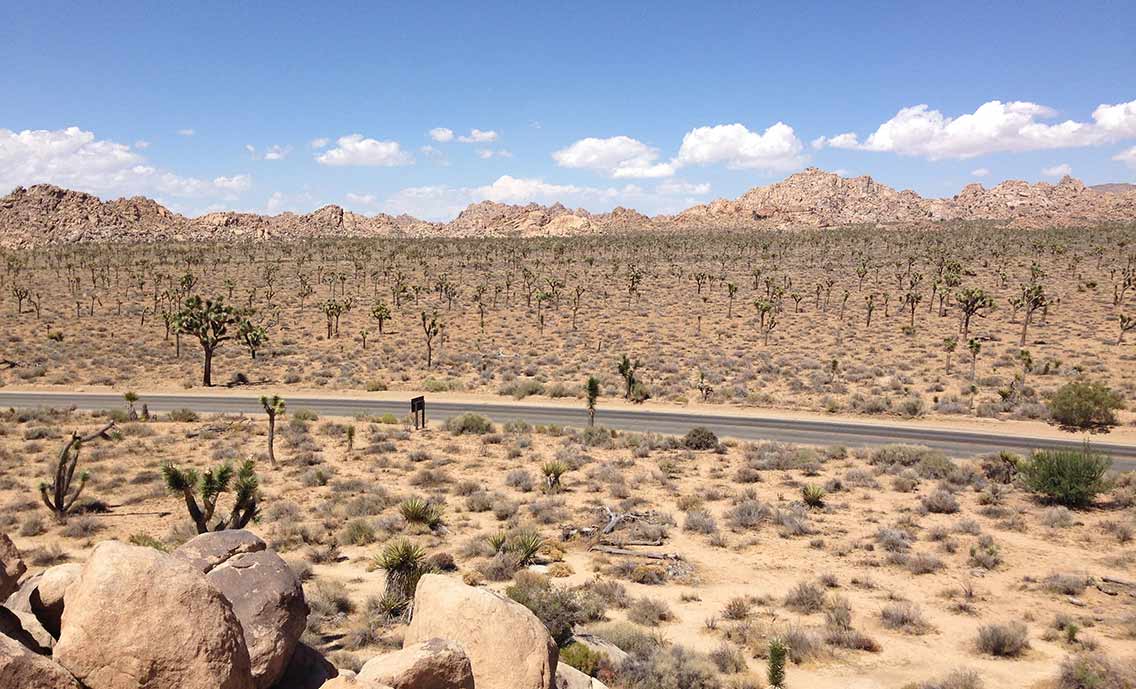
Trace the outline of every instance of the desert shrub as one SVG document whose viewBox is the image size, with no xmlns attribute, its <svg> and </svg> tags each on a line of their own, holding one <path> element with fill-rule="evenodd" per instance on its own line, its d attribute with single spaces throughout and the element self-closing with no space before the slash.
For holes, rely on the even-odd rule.
<svg viewBox="0 0 1136 689">
<path fill-rule="evenodd" d="M 718 447 L 718 438 L 713 432 L 704 427 L 694 427 L 685 435 L 682 442 L 685 447 L 692 450 L 710 450 Z"/>
<path fill-rule="evenodd" d="M 1102 383 L 1083 380 L 1076 380 L 1066 384 L 1054 392 L 1048 403 L 1049 412 L 1054 421 L 1063 427 L 1083 430 L 1105 428 L 1117 424 L 1115 411 L 1124 407 L 1124 402 L 1120 396 Z"/>
<path fill-rule="evenodd" d="M 622 650 L 634 656 L 641 657 L 648 656 L 661 646 L 662 640 L 658 635 L 650 633 L 635 625 L 623 621 L 590 626 L 588 631 L 598 637 L 613 644 Z"/>
<path fill-rule="evenodd" d="M 360 518 L 349 520 L 340 531 L 338 537 L 339 543 L 353 545 L 366 545 L 374 542 L 376 535 L 373 527 L 367 519 Z"/>
<path fill-rule="evenodd" d="M 1056 689 L 1131 689 L 1136 686 L 1136 667 L 1131 663 L 1118 663 L 1102 653 L 1090 651 L 1068 656 L 1062 662 Z"/>
<path fill-rule="evenodd" d="M 584 621 L 575 592 L 569 589 L 553 586 L 550 579 L 543 575 L 526 571 L 517 572 L 514 584 L 506 588 L 506 595 L 529 609 L 545 624 L 554 640 L 561 646 L 572 637 L 573 626 Z"/>
<path fill-rule="evenodd" d="M 922 682 L 905 687 L 905 689 L 983 689 L 983 683 L 976 672 L 966 669 L 958 669 L 941 678 Z"/>
<path fill-rule="evenodd" d="M 497 582 L 510 580 L 516 572 L 520 569 L 521 565 L 515 555 L 502 551 L 497 554 L 477 567 L 477 571 L 487 580 Z"/>
<path fill-rule="evenodd" d="M 182 408 L 172 410 L 168 413 L 168 417 L 171 422 L 186 423 L 198 422 L 199 418 L 198 414 L 190 409 Z"/>
<path fill-rule="evenodd" d="M 824 604 L 824 591 L 813 582 L 800 582 L 787 595 L 784 601 L 786 607 L 801 613 L 812 613 L 820 611 Z"/>
<path fill-rule="evenodd" d="M 907 558 L 905 565 L 912 574 L 919 575 L 932 573 L 941 569 L 944 565 L 941 559 L 929 553 L 916 553 Z"/>
<path fill-rule="evenodd" d="M 891 603 L 881 609 L 880 616 L 882 624 L 889 629 L 898 630 L 911 634 L 924 634 L 931 628 L 916 605 L 908 602 Z"/>
<path fill-rule="evenodd" d="M 931 457 L 946 457 L 942 452 L 924 446 L 901 444 L 888 444 L 875 449 L 869 457 L 869 463 L 876 466 L 882 466 L 888 471 L 893 473 L 904 467 L 912 467 Z"/>
<path fill-rule="evenodd" d="M 593 650 L 580 642 L 574 642 L 561 649 L 558 662 L 565 663 L 586 675 L 595 677 L 602 667 L 608 663 L 607 654 L 601 651 Z"/>
<path fill-rule="evenodd" d="M 876 533 L 875 538 L 878 544 L 885 550 L 889 552 L 904 552 L 910 548 L 910 542 L 911 538 L 906 531 L 894 528 L 881 528 Z"/>
<path fill-rule="evenodd" d="M 404 500 L 399 506 L 399 511 L 405 522 L 422 524 L 433 530 L 442 525 L 444 511 L 442 506 L 431 503 L 421 498 L 414 497 Z"/>
<path fill-rule="evenodd" d="M 1071 507 L 1081 507 L 1089 505 L 1097 494 L 1107 490 L 1108 484 L 1105 475 L 1111 466 L 1111 460 L 1105 455 L 1091 451 L 1087 446 L 1077 450 L 1048 450 L 1035 452 L 1022 467 L 1022 480 L 1029 489 L 1049 500 Z"/>
<path fill-rule="evenodd" d="M 741 649 L 731 645 L 727 642 L 723 642 L 708 654 L 708 658 L 714 665 L 720 673 L 727 674 L 733 674 L 745 671 L 747 667 L 745 656 Z"/>
<path fill-rule="evenodd" d="M 662 622 L 674 620 L 674 615 L 669 606 L 663 601 L 646 597 L 640 597 L 631 602 L 627 610 L 627 617 L 629 621 L 645 626 L 655 627 Z"/>
<path fill-rule="evenodd" d="M 484 435 L 493 431 L 493 426 L 491 422 L 483 416 L 472 413 L 466 413 L 447 419 L 444 426 L 445 430 L 455 435 Z"/>
<path fill-rule="evenodd" d="M 1028 631 L 1023 623 L 1015 621 L 1003 624 L 990 624 L 980 627 L 976 643 L 979 651 L 985 654 L 1000 657 L 1017 657 L 1029 648 Z"/>
<path fill-rule="evenodd" d="M 824 506 L 824 499 L 826 495 L 826 491 L 822 486 L 814 484 L 807 484 L 801 487 L 802 501 L 810 507 L 819 508 Z"/>
<path fill-rule="evenodd" d="M 705 534 L 711 534 L 717 531 L 718 527 L 714 518 L 709 511 L 702 509 L 695 509 L 687 512 L 684 521 L 684 530 L 687 531 Z"/>
<path fill-rule="evenodd" d="M 745 499 L 726 512 L 725 516 L 730 526 L 736 529 L 753 529 L 772 517 L 772 511 L 763 503 L 755 499 Z"/>
<path fill-rule="evenodd" d="M 713 664 L 703 655 L 687 649 L 679 644 L 672 644 L 665 647 L 655 647 L 646 655 L 635 654 L 623 664 L 619 672 L 620 687 L 626 689 L 720 689 L 722 685 Z"/>
<path fill-rule="evenodd" d="M 996 568 L 1002 561 L 1000 550 L 990 535 L 984 535 L 979 538 L 977 542 L 971 546 L 970 553 L 969 563 L 973 566 L 981 567 L 985 569 L 992 570 Z"/>
<path fill-rule="evenodd" d="M 1085 575 L 1079 574 L 1052 573 L 1044 579 L 1043 584 L 1047 590 L 1066 595 L 1081 595 L 1090 583 L 1090 579 Z"/>
<path fill-rule="evenodd" d="M 743 597 L 736 597 L 728 601 L 721 614 L 724 619 L 737 621 L 742 620 L 749 616 L 752 606 L 751 602 L 747 599 Z"/>
<path fill-rule="evenodd" d="M 951 514 L 959 511 L 959 503 L 952 493 L 946 490 L 940 489 L 928 495 L 922 497 L 921 501 L 924 508 L 933 513 Z"/>
<path fill-rule="evenodd" d="M 1002 484 L 1009 484 L 1018 476 L 1024 458 L 1014 453 L 1006 451 L 1002 451 L 995 454 L 987 455 L 981 458 L 979 462 L 983 474 L 988 480 Z"/>
<path fill-rule="evenodd" d="M 530 472 L 524 469 L 514 469 L 507 473 L 505 481 L 506 485 L 515 489 L 521 492 L 531 492 L 534 486 L 532 476 Z"/>
</svg>

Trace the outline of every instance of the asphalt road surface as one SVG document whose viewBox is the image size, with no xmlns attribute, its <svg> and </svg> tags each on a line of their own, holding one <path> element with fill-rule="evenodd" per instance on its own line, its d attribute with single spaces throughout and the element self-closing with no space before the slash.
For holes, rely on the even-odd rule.
<svg viewBox="0 0 1136 689">
<path fill-rule="evenodd" d="M 898 442 L 924 445 L 940 449 L 955 457 L 967 457 L 1004 449 L 1020 452 L 1036 449 L 1081 447 L 1082 439 L 1071 434 L 1069 439 L 1036 438 L 1018 435 L 902 425 L 885 425 L 815 419 L 792 419 L 641 410 L 599 408 L 596 423 L 619 430 L 681 435 L 694 426 L 706 426 L 722 437 L 750 440 L 771 440 L 814 445 L 875 446 Z M 466 412 L 476 412 L 499 422 L 521 419 L 533 424 L 554 424 L 581 427 L 587 424 L 585 409 L 550 406 L 479 403 L 434 402 L 427 398 L 427 419 L 438 420 Z M 156 413 L 184 407 L 202 413 L 243 413 L 253 415 L 264 413 L 257 397 L 233 395 L 140 394 L 140 402 Z M 121 395 L 105 393 L 0 392 L 0 408 L 69 407 L 87 410 L 118 408 L 124 404 Z M 286 398 L 289 409 L 307 408 L 325 416 L 377 415 L 391 413 L 401 416 L 409 414 L 409 401 L 290 397 Z M 1115 469 L 1136 470 L 1136 445 L 1111 444 L 1098 437 L 1093 439 L 1093 448 L 1113 456 Z"/>
</svg>

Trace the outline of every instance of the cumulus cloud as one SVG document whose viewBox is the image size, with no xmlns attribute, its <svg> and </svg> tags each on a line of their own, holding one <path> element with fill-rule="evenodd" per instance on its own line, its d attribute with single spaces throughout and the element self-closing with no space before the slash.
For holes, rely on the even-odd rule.
<svg viewBox="0 0 1136 689">
<path fill-rule="evenodd" d="M 490 143 L 496 141 L 499 136 L 497 132 L 492 130 L 484 131 L 475 128 L 467 135 L 458 137 L 458 141 L 464 143 Z"/>
<path fill-rule="evenodd" d="M 971 171 L 971 175 L 975 177 L 985 177 L 990 174 L 990 170 L 984 167 L 982 167 Z"/>
<path fill-rule="evenodd" d="M 359 206 L 374 206 L 378 201 L 378 197 L 373 194 L 368 194 L 350 193 L 345 194 L 346 200 L 350 203 Z"/>
<path fill-rule="evenodd" d="M 275 190 L 268 198 L 263 209 L 264 212 L 273 214 L 287 211 L 301 213 L 309 212 L 315 204 L 315 198 L 310 192 L 304 191 L 293 193 L 287 193 Z"/>
<path fill-rule="evenodd" d="M 251 187 L 251 178 L 247 175 L 221 176 L 210 180 L 178 175 L 171 171 L 159 169 L 147 163 L 144 157 L 127 145 L 96 138 L 94 133 L 74 126 L 60 130 L 26 130 L 18 132 L 0 128 L 0 187 L 6 191 L 17 186 L 46 183 L 99 194 L 137 194 L 200 197 L 221 196 L 230 200 Z"/>
<path fill-rule="evenodd" d="M 1017 101 L 1011 102 L 991 101 L 981 105 L 972 113 L 949 117 L 925 104 L 904 108 L 861 142 L 856 134 L 850 132 L 821 140 L 821 145 L 836 148 L 889 152 L 932 159 L 964 159 L 992 153 L 1093 146 L 1136 137 L 1136 101 L 1114 105 L 1100 105 L 1092 112 L 1092 122 L 1065 121 L 1049 124 L 1042 121 L 1055 118 L 1057 114 L 1052 108 L 1029 102 Z"/>
<path fill-rule="evenodd" d="M 283 160 L 292 150 L 292 146 L 271 145 L 264 154 L 264 160 Z"/>
<path fill-rule="evenodd" d="M 1122 162 L 1136 170 L 1136 146 L 1121 152 L 1112 157 L 1112 160 Z"/>
<path fill-rule="evenodd" d="M 454 133 L 452 129 L 441 127 L 430 129 L 429 134 L 430 138 L 436 142 L 443 143 L 452 141 L 454 137 Z"/>
<path fill-rule="evenodd" d="M 595 170 L 614 178 L 649 178 L 666 177 L 674 174 L 674 166 L 668 163 L 658 163 L 659 150 L 627 136 L 616 136 L 608 138 L 589 137 L 578 141 L 565 148 L 556 151 L 551 155 L 560 167 Z"/>
<path fill-rule="evenodd" d="M 711 187 L 710 183 L 691 183 L 678 180 L 666 180 L 656 186 L 656 192 L 667 195 L 703 196 L 710 193 Z"/>
<path fill-rule="evenodd" d="M 330 144 L 330 139 L 324 137 L 320 137 L 314 139 L 310 141 L 309 145 L 311 149 L 317 150 L 325 148 Z"/>
<path fill-rule="evenodd" d="M 733 169 L 760 169 L 770 171 L 792 170 L 803 165 L 806 159 L 802 154 L 803 145 L 791 126 L 778 121 L 760 133 L 751 130 L 739 123 L 695 128 L 685 135 L 675 161 L 679 165 L 697 165 L 724 164 Z"/>
<path fill-rule="evenodd" d="M 413 164 L 413 156 L 403 150 L 397 141 L 382 141 L 365 137 L 358 133 L 340 137 L 336 142 L 336 146 L 317 156 L 316 160 L 322 164 L 332 166 L 397 166 Z"/>
<path fill-rule="evenodd" d="M 1061 177 L 1072 174 L 1072 167 L 1066 163 L 1056 165 L 1042 169 L 1042 175 L 1050 177 Z"/>
</svg>

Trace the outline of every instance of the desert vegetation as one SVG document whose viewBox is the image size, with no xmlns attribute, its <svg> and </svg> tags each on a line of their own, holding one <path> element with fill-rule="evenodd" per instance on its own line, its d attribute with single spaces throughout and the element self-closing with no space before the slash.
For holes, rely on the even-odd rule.
<svg viewBox="0 0 1136 689">
<path fill-rule="evenodd" d="M 1109 459 L 1092 449 L 1021 456 L 1003 453 L 962 461 L 923 447 L 897 444 L 869 450 L 736 441 L 696 428 L 680 438 L 616 432 L 599 425 L 572 430 L 467 414 L 418 432 L 395 418 L 322 418 L 281 398 L 265 398 L 274 414 L 254 417 L 138 414 L 131 404 L 93 414 L 48 409 L 0 412 L 0 532 L 10 533 L 33 574 L 58 564 L 86 561 L 94 544 L 110 538 L 168 552 L 201 533 L 246 526 L 282 556 L 301 582 L 310 611 L 301 640 L 340 668 L 357 670 L 368 658 L 401 647 L 417 583 L 432 573 L 495 590 L 528 608 L 548 630 L 564 662 L 614 688 L 844 687 L 851 676 L 893 687 L 1130 687 L 1136 643 L 1136 477 L 1111 470 Z M 60 474 L 61 451 L 67 472 L 86 481 L 61 515 L 38 487 Z M 276 440 L 270 462 L 269 423 Z"/>
<path fill-rule="evenodd" d="M 524 398 L 609 398 L 683 404 L 724 404 L 876 415 L 1046 419 L 1067 428 L 1099 430 L 1132 421 L 1124 403 L 1136 393 L 1136 354 L 1123 336 L 1136 319 L 1136 236 L 1130 226 L 1028 231 L 957 223 L 924 230 L 860 229 L 645 235 L 503 240 L 310 240 L 291 243 L 88 245 L 3 252 L 0 279 L 0 383 L 11 387 L 157 389 L 253 385 L 281 392 L 296 390 L 462 392 Z M 596 376 L 592 394 L 581 383 Z"/>
</svg>

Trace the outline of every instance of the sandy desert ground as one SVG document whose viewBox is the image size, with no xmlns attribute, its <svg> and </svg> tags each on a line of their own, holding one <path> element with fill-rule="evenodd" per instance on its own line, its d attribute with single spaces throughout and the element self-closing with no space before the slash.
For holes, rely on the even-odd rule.
<svg viewBox="0 0 1136 689">
<path fill-rule="evenodd" d="M 380 650 L 399 646 L 401 623 L 382 614 L 383 571 L 372 562 L 386 544 L 407 538 L 459 578 L 502 589 L 524 579 L 494 556 L 493 535 L 537 533 L 544 543 L 530 568 L 550 575 L 553 586 L 575 591 L 579 626 L 625 644 L 666 643 L 703 653 L 688 660 L 724 687 L 762 687 L 768 638 L 784 635 L 790 647 L 789 687 L 905 687 L 949 678 L 963 683 L 922 685 L 963 687 L 970 671 L 988 687 L 1051 687 L 1066 657 L 1108 657 L 1121 664 L 1136 655 L 1136 508 L 1136 481 L 1126 475 L 1090 509 L 1072 511 L 1039 503 L 1019 487 L 987 480 L 981 463 L 953 463 L 934 452 L 895 447 L 869 451 L 726 442 L 716 450 L 691 450 L 679 439 L 508 424 L 484 433 L 457 434 L 437 426 L 416 433 L 393 419 L 315 419 L 303 409 L 288 409 L 277 430 L 275 468 L 267 463 L 265 418 L 126 421 L 123 406 L 114 438 L 85 445 L 79 467 L 92 473 L 79 512 L 58 525 L 40 503 L 35 487 L 52 472 L 57 453 L 72 430 L 91 431 L 106 422 L 105 416 L 49 411 L 4 413 L 0 427 L 0 529 L 11 533 L 34 571 L 62 561 L 82 561 L 93 543 L 110 537 L 169 548 L 193 534 L 183 503 L 162 485 L 162 462 L 199 469 L 254 457 L 261 481 L 262 518 L 252 526 L 302 574 L 312 613 L 305 638 L 343 667 L 352 667 Z M 406 500 L 415 496 L 443 508 L 441 524 L 432 528 L 401 517 Z M 1025 644 L 1000 658 L 980 649 L 977 638 L 988 625 Z M 543 489 L 542 466 L 563 462 L 562 489 L 550 494 Z M 606 509 L 632 517 L 602 539 L 587 530 L 607 523 Z M 658 560 L 598 552 L 601 542 L 637 553 L 666 553 L 677 559 Z M 824 486 L 823 505 L 809 507 L 803 500 L 803 486 Z"/>
</svg>

